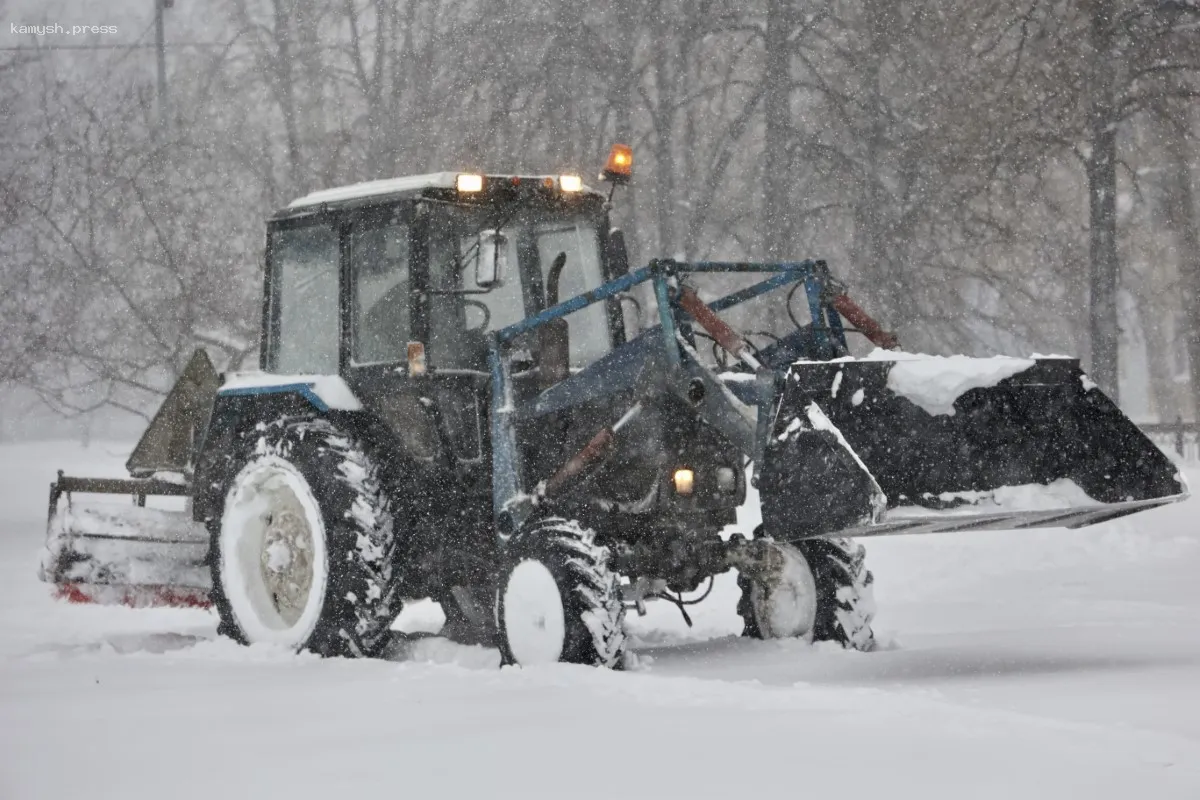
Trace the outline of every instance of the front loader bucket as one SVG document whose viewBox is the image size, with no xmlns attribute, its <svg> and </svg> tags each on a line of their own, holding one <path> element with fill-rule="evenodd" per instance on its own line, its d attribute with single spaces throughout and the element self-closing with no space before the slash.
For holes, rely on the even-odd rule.
<svg viewBox="0 0 1200 800">
<path fill-rule="evenodd" d="M 1076 360 L 912 356 L 896 352 L 885 359 L 797 362 L 787 372 L 760 479 L 765 530 L 777 538 L 1043 527 L 1082 527 L 1184 498 L 1188 489 L 1174 464 L 1082 373 Z M 825 453 L 849 479 L 816 488 L 812 469 L 795 469 L 798 458 L 812 460 L 814 451 Z"/>
</svg>

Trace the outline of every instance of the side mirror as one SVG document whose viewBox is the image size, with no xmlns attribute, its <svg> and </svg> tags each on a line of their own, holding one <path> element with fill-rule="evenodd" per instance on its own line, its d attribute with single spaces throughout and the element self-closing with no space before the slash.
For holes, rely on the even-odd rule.
<svg viewBox="0 0 1200 800">
<path fill-rule="evenodd" d="M 485 230 L 480 232 L 479 237 L 475 267 L 475 282 L 478 287 L 485 289 L 491 289 L 502 285 L 507 267 L 507 237 L 498 230 Z"/>
</svg>

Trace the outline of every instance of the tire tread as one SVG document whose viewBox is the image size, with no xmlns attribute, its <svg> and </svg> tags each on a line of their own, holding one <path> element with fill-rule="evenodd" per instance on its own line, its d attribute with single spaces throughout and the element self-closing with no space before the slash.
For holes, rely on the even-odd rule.
<svg viewBox="0 0 1200 800">
<path fill-rule="evenodd" d="M 563 595 L 568 627 L 562 660 L 616 669 L 622 668 L 625 651 L 624 612 L 618 576 L 609 569 L 609 551 L 595 542 L 594 532 L 581 526 L 577 521 L 560 517 L 544 517 L 530 523 L 509 541 L 507 562 L 510 569 L 526 558 L 538 559 L 554 574 Z M 498 590 L 496 606 L 498 637 L 504 663 L 511 664 L 516 661 L 504 638 L 501 602 L 504 584 L 503 579 Z"/>
<path fill-rule="evenodd" d="M 817 607 L 813 633 L 813 641 L 836 641 L 847 649 L 870 651 L 876 646 L 872 625 L 875 609 L 873 593 L 873 575 L 865 567 L 865 547 L 849 538 L 803 539 L 792 543 L 803 555 L 811 567 L 817 590 Z M 755 619 L 750 598 L 751 580 L 738 575 L 740 594 L 737 611 L 744 621 L 743 635 L 760 639 L 764 637 Z M 755 535 L 761 535 L 761 528 Z"/>
<path fill-rule="evenodd" d="M 260 423 L 244 435 L 242 454 L 232 462 L 225 489 L 240 469 L 256 457 L 275 456 L 295 465 L 309 482 L 325 519 L 329 568 L 326 605 L 312 635 L 302 648 L 327 656 L 369 657 L 378 653 L 388 642 L 390 625 L 399 612 L 398 583 L 394 568 L 398 542 L 389 500 L 380 479 L 378 468 L 357 440 L 340 430 L 332 421 L 321 417 L 282 417 L 267 423 Z M 219 557 L 220 517 L 209 519 L 214 604 L 220 616 L 219 633 L 245 642 L 221 587 Z"/>
</svg>

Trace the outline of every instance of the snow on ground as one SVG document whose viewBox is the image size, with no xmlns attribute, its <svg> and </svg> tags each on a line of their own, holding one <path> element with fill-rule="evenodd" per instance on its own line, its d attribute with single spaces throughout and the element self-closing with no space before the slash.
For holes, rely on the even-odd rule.
<svg viewBox="0 0 1200 800">
<path fill-rule="evenodd" d="M 89 450 L 60 444 L 0 446 L 0 799 L 65 798 L 367 797 L 648 797 L 815 796 L 913 798 L 1200 798 L 1200 500 L 1088 529 L 950 534 L 868 541 L 885 650 L 866 655 L 798 643 L 739 640 L 733 577 L 723 575 L 706 604 L 690 609 L 697 625 L 689 631 L 673 608 L 660 604 L 632 623 L 639 667 L 623 674 L 569 666 L 498 670 L 496 651 L 423 638 L 398 647 L 390 661 L 322 660 L 263 647 L 243 648 L 218 638 L 208 612 L 57 606 L 35 577 L 49 482 L 60 465 L 77 474 L 121 474 L 122 448 L 95 443 Z M 404 617 L 406 630 L 435 629 L 441 616 L 435 605 L 420 603 Z"/>
</svg>

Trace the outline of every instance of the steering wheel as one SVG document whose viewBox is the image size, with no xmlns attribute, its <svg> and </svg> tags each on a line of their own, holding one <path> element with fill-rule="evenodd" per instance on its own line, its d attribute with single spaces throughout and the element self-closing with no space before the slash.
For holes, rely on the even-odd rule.
<svg viewBox="0 0 1200 800">
<path fill-rule="evenodd" d="M 489 307 L 484 303 L 480 301 L 468 298 L 463 298 L 464 305 L 476 307 L 482 311 L 483 315 L 483 323 L 479 326 L 475 328 L 470 328 L 467 330 L 472 330 L 485 331 L 489 328 L 491 320 L 491 312 Z"/>
</svg>

